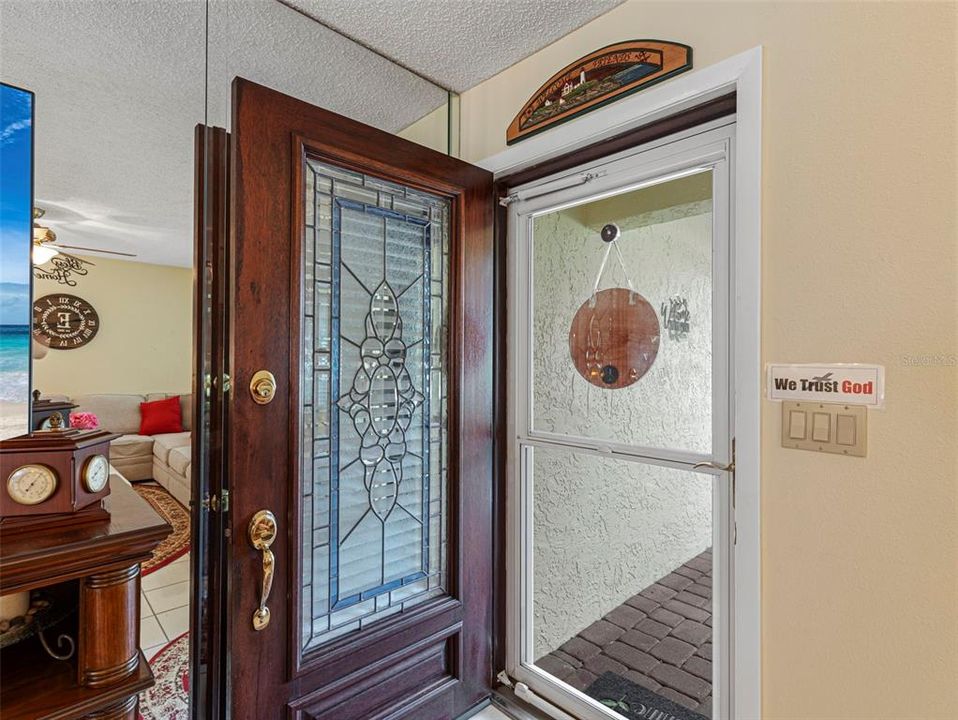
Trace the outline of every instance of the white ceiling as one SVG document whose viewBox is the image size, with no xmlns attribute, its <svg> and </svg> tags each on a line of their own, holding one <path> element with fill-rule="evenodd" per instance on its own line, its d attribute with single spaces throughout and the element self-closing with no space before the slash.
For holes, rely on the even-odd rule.
<svg viewBox="0 0 958 720">
<path fill-rule="evenodd" d="M 184 5 L 174 8 L 160 5 L 53 2 L 3 0 L 0 4 L 0 78 L 35 92 L 35 203 L 48 210 L 44 222 L 55 229 L 61 243 L 138 253 L 136 260 L 181 265 L 191 264 L 192 126 L 203 117 L 203 7 Z"/>
<path fill-rule="evenodd" d="M 206 6 L 202 0 L 0 0 L 0 79 L 36 92 L 35 202 L 48 210 L 45 219 L 64 244 L 136 253 L 135 261 L 184 266 L 192 265 L 193 219 L 193 129 L 198 122 L 228 126 L 229 82 L 240 75 L 393 133 L 446 102 L 446 92 L 329 29 L 333 27 L 448 88 L 465 90 L 617 4 L 622 0 L 470 0 L 294 0 L 299 9 L 327 24 L 329 28 L 274 0 L 210 0 L 209 102 L 207 107 L 205 67 Z"/>
<path fill-rule="evenodd" d="M 413 71 L 455 92 L 464 92 L 620 4 L 624 0 L 281 0 L 332 28 L 382 53 Z"/>
</svg>

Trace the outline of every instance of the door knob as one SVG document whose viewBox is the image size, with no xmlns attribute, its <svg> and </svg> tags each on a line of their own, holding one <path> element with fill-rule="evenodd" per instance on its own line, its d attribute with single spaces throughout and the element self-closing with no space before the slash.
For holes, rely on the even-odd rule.
<svg viewBox="0 0 958 720">
<path fill-rule="evenodd" d="M 267 603 L 271 590 L 274 574 L 275 558 L 270 548 L 277 535 L 277 524 L 274 514 L 267 510 L 259 510 L 253 517 L 250 522 L 248 531 L 251 544 L 254 549 L 262 552 L 263 573 L 259 604 L 253 615 L 252 621 L 254 630 L 259 631 L 267 627 L 270 621 L 270 613 Z"/>
<path fill-rule="evenodd" d="M 264 370 L 260 370 L 255 373 L 250 382 L 250 391 L 252 398 L 257 404 L 264 405 L 272 401 L 275 395 L 276 385 L 275 378 L 271 372 Z"/>
</svg>

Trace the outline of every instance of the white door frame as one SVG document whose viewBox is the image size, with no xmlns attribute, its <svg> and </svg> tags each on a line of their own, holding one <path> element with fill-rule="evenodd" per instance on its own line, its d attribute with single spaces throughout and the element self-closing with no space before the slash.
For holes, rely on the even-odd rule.
<svg viewBox="0 0 958 720">
<path fill-rule="evenodd" d="M 762 48 L 757 47 L 716 64 L 678 78 L 567 123 L 476 163 L 501 177 L 674 114 L 734 91 L 736 95 L 736 139 L 733 145 L 731 261 L 733 284 L 731 310 L 731 345 L 734 361 L 733 433 L 736 438 L 735 532 L 733 572 L 734 600 L 732 610 L 731 717 L 735 720 L 758 720 L 761 716 L 761 551 L 760 488 L 761 471 L 761 276 Z"/>
</svg>

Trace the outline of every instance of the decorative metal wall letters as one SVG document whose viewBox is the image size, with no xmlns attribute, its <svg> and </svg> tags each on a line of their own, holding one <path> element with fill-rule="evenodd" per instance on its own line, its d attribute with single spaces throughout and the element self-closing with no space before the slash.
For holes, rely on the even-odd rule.
<svg viewBox="0 0 958 720">
<path fill-rule="evenodd" d="M 661 304 L 661 312 L 664 326 L 668 329 L 670 340 L 682 340 L 686 338 L 690 329 L 690 315 L 687 298 L 679 296 L 673 296 Z"/>
<path fill-rule="evenodd" d="M 60 252 L 43 266 L 34 266 L 34 278 L 41 280 L 52 280 L 60 284 L 72 287 L 78 285 L 73 276 L 84 276 L 88 274 L 88 266 L 95 266 L 92 262 L 75 256 Z"/>
</svg>

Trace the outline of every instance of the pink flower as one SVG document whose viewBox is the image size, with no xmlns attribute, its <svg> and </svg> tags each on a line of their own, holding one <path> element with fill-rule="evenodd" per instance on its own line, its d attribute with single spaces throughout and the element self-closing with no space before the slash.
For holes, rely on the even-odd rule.
<svg viewBox="0 0 958 720">
<path fill-rule="evenodd" d="M 100 425 L 97 417 L 94 413 L 88 412 L 77 412 L 75 413 L 70 413 L 69 419 L 71 427 L 79 429 L 95 429 Z"/>
</svg>

